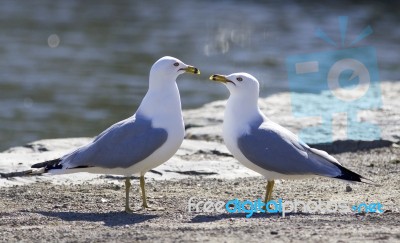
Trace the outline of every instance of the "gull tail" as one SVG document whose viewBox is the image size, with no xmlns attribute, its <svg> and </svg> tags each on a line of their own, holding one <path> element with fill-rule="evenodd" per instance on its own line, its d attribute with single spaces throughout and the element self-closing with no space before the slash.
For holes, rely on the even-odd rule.
<svg viewBox="0 0 400 243">
<path fill-rule="evenodd" d="M 361 182 L 369 184 L 375 184 L 375 182 L 356 173 L 346 168 L 339 164 L 334 164 L 340 169 L 341 173 L 341 174 L 337 176 L 333 177 L 334 178 L 344 180 L 351 182 Z"/>
<path fill-rule="evenodd" d="M 61 169 L 62 165 L 60 164 L 61 160 L 62 159 L 56 159 L 48 161 L 47 161 L 35 164 L 30 167 L 33 169 L 22 171 L 13 172 L 5 173 L 0 173 L 0 177 L 5 178 L 21 177 L 26 176 L 40 175 L 48 172 L 49 170 L 54 169 Z"/>
<path fill-rule="evenodd" d="M 29 174 L 31 175 L 40 174 L 46 173 L 51 170 L 56 170 L 63 169 L 63 165 L 61 163 L 62 159 L 58 158 L 59 159 L 56 159 L 39 163 L 35 164 L 34 164 L 30 167 L 38 170 L 30 170 L 33 171 Z M 157 174 L 162 176 L 162 173 L 158 171 L 154 170 L 150 170 L 151 173 Z M 91 167 L 89 166 L 77 166 L 79 167 L 70 168 L 73 169 L 84 168 Z"/>
<path fill-rule="evenodd" d="M 57 159 L 56 159 L 39 163 L 32 165 L 31 168 L 35 168 L 40 170 L 34 170 L 36 171 L 44 173 L 48 172 L 49 170 L 56 169 L 62 169 L 62 164 L 59 162 L 63 161 L 59 158 Z"/>
<path fill-rule="evenodd" d="M 324 151 L 313 148 L 308 148 L 309 154 L 316 161 L 320 161 L 321 163 L 321 159 L 327 163 L 330 163 L 337 167 L 340 171 L 340 174 L 335 176 L 330 176 L 330 177 L 351 182 L 360 182 L 364 183 L 377 185 L 376 183 L 371 180 L 360 175 L 342 166 L 335 158 Z"/>
</svg>

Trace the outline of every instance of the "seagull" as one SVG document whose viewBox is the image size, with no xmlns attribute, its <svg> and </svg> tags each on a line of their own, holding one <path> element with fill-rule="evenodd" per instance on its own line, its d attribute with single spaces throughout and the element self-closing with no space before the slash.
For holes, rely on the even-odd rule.
<svg viewBox="0 0 400 243">
<path fill-rule="evenodd" d="M 164 163 L 174 155 L 183 141 L 185 132 L 182 114 L 180 96 L 176 80 L 178 76 L 184 73 L 201 74 L 198 69 L 184 63 L 175 57 L 165 56 L 156 61 L 151 68 L 149 78 L 149 88 L 139 107 L 134 115 L 111 126 L 100 134 L 91 142 L 60 158 L 32 165 L 32 168 L 38 169 L 35 173 L 63 174 L 79 172 L 85 172 L 101 174 L 125 175 L 125 188 L 126 192 L 125 211 L 131 213 L 132 211 L 129 206 L 130 176 L 135 175 L 140 175 L 140 185 L 142 193 L 143 207 L 149 208 L 146 198 L 144 174 L 148 171 Z"/>
<path fill-rule="evenodd" d="M 267 118 L 261 111 L 258 105 L 259 89 L 259 83 L 257 79 L 250 74 L 242 72 L 243 73 L 234 73 L 226 76 L 217 74 L 210 76 L 211 80 L 223 83 L 228 88 L 230 95 L 226 105 L 223 124 L 223 136 L 225 144 L 234 157 L 245 166 L 263 175 L 267 180 L 265 199 L 265 203 L 270 201 L 275 181 L 279 179 L 298 179 L 322 176 L 334 178 L 352 182 L 365 182 L 367 179 L 352 171 L 342 166 L 335 158 L 324 151 L 310 147 L 302 141 L 292 132 Z"/>
</svg>

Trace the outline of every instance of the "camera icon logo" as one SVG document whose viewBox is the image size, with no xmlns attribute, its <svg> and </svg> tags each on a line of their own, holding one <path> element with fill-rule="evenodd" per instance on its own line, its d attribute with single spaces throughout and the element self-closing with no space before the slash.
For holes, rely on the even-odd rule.
<svg viewBox="0 0 400 243">
<path fill-rule="evenodd" d="M 382 107 L 376 51 L 372 46 L 356 47 L 352 46 L 373 32 L 369 25 L 361 33 L 347 48 L 343 48 L 345 44 L 345 35 L 347 24 L 347 17 L 339 17 L 339 21 L 342 40 L 342 49 L 338 49 L 329 51 L 289 56 L 286 60 L 289 82 L 289 87 L 291 92 L 292 112 L 296 118 L 315 118 L 319 123 L 303 128 L 299 133 L 299 137 L 307 143 L 332 143 L 336 134 L 345 130 L 345 134 L 339 139 L 362 140 L 375 140 L 380 138 L 380 128 L 376 125 L 369 122 L 360 115 L 364 111 L 376 109 Z M 322 31 L 317 29 L 316 35 L 333 46 L 338 45 Z M 344 117 L 339 125 L 339 130 L 334 127 L 334 120 L 339 116 Z"/>
</svg>

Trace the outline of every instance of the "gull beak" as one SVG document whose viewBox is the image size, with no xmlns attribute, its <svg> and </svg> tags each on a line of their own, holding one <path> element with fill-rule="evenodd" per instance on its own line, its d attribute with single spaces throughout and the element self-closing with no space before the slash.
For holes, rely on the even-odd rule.
<svg viewBox="0 0 400 243">
<path fill-rule="evenodd" d="M 231 83 L 235 85 L 235 86 L 237 85 L 226 77 L 226 76 L 218 74 L 215 74 L 211 76 L 210 77 L 209 79 L 214 81 L 224 83 L 224 84 Z"/>
<path fill-rule="evenodd" d="M 228 78 L 227 80 L 226 76 L 217 74 L 215 74 L 209 77 L 211 78 L 208 79 L 219 82 L 226 83 L 228 82 Z"/>
<path fill-rule="evenodd" d="M 187 73 L 200 74 L 199 68 L 198 70 L 196 67 L 192 66 L 188 65 L 190 66 L 188 66 L 185 68 L 179 69 L 182 70 L 183 70 Z"/>
</svg>

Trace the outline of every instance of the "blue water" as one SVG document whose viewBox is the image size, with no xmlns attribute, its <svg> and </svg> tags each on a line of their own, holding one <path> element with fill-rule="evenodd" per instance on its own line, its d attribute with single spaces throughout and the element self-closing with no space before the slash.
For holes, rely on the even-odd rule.
<svg viewBox="0 0 400 243">
<path fill-rule="evenodd" d="M 360 42 L 357 46 L 373 46 L 377 50 L 380 76 L 382 80 L 399 80 L 400 65 L 398 60 L 400 33 L 398 26 L 400 18 L 397 13 L 398 6 L 388 6 L 375 2 L 360 4 L 327 2 L 323 4 L 287 2 L 283 4 L 273 3 L 266 4 L 261 1 L 82 1 L 75 0 L 65 1 L 44 0 L 32 1 L 11 1 L 2 1 L 0 14 L 0 150 L 43 138 L 94 136 L 113 123 L 133 114 L 147 90 L 147 77 L 151 64 L 163 55 L 171 55 L 199 68 L 203 72 L 201 76 L 182 75 L 178 81 L 184 109 L 197 107 L 214 100 L 227 98 L 228 93 L 225 88 L 208 80 L 209 75 L 216 73 L 226 74 L 243 70 L 253 74 L 262 82 L 261 96 L 265 97 L 277 92 L 289 91 L 285 61 L 288 56 L 336 49 L 332 46 L 314 36 L 315 29 L 321 28 L 335 41 L 341 42 L 338 17 L 346 14 L 349 18 L 346 37 L 349 43 L 356 38 L 363 28 L 370 25 L 375 32 Z"/>
</svg>

